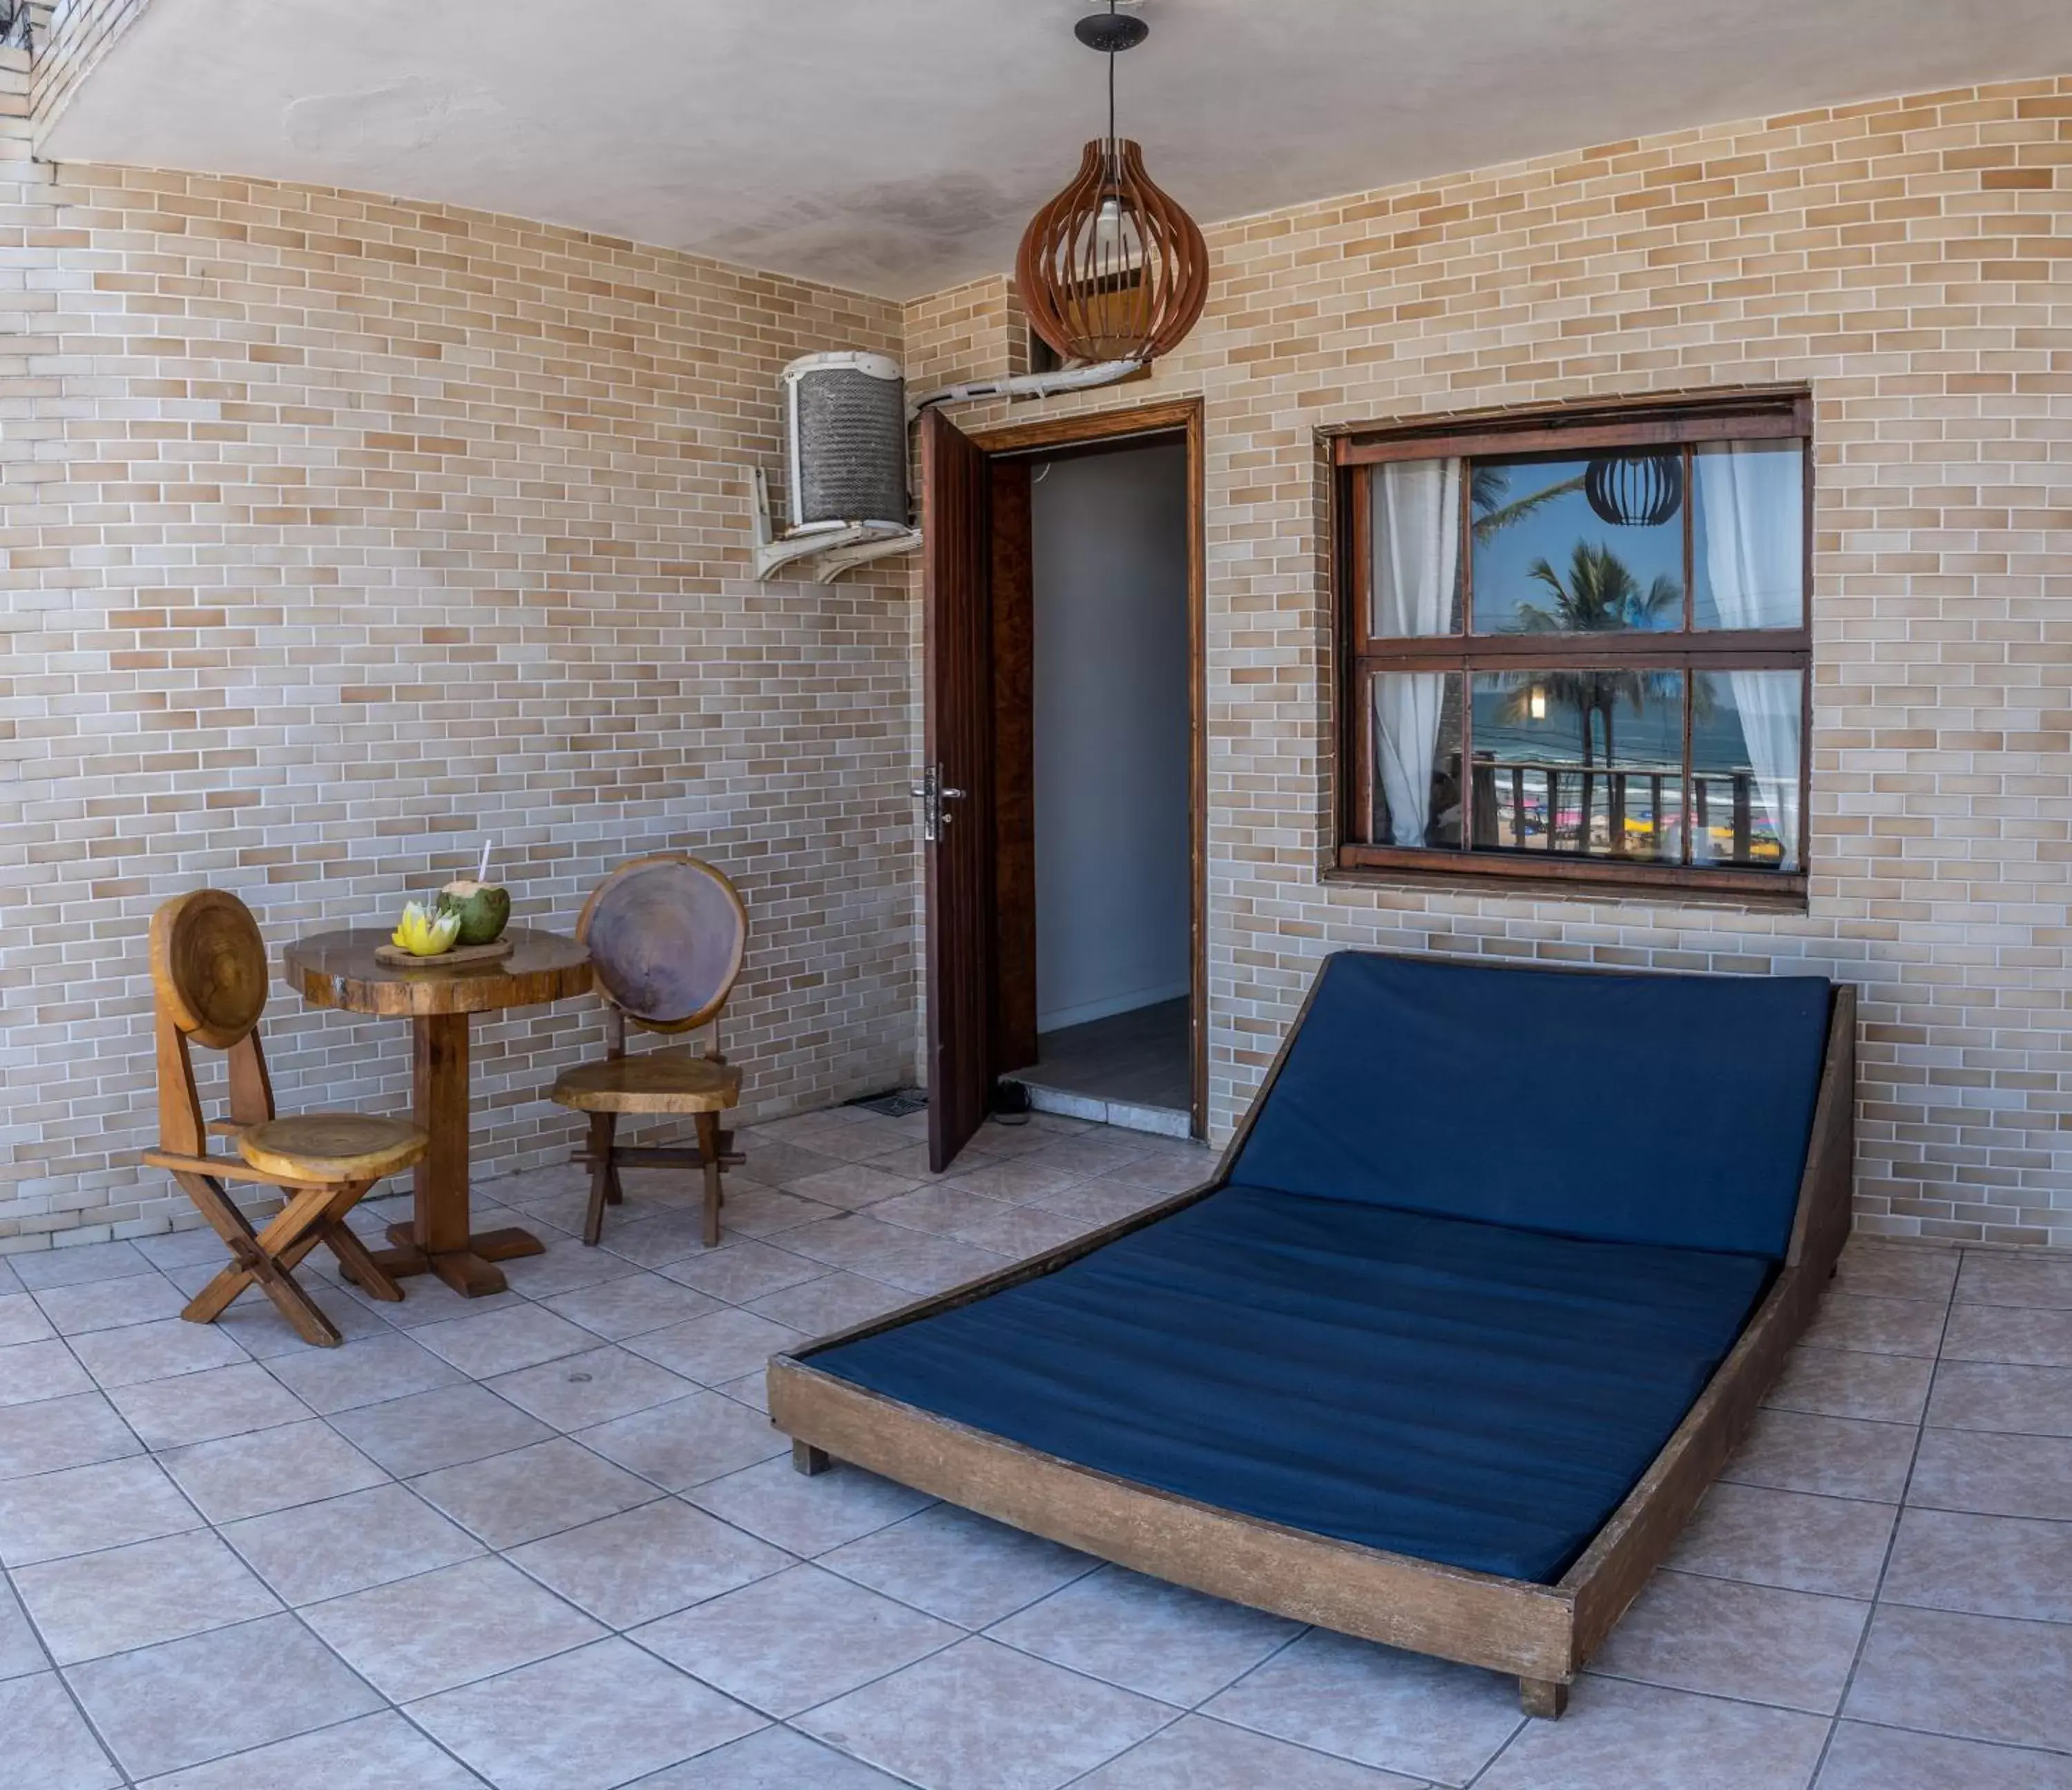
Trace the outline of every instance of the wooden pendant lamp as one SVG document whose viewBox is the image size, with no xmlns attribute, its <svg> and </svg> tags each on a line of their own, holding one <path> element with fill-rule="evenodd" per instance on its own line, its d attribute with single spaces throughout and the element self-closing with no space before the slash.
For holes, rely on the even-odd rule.
<svg viewBox="0 0 2072 1790">
<path fill-rule="evenodd" d="M 1118 139 L 1115 133 L 1114 57 L 1149 35 L 1144 20 L 1117 13 L 1112 0 L 1108 12 L 1084 16 L 1075 27 L 1079 41 L 1108 56 L 1109 128 L 1106 137 L 1086 144 L 1079 170 L 1071 183 L 1037 212 L 1026 231 L 1018 254 L 1016 280 L 1031 326 L 1067 362 L 1152 361 L 1176 347 L 1199 318 L 1207 290 L 1207 256 L 1202 233 L 1186 212 L 1149 179 L 1137 142 Z"/>
</svg>

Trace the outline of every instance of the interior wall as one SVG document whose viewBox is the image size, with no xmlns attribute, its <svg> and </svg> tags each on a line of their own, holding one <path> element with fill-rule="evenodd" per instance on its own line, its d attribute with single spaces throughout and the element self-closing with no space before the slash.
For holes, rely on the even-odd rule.
<svg viewBox="0 0 2072 1790">
<path fill-rule="evenodd" d="M 2072 1246 L 2072 941 L 2065 909 L 2072 852 L 2072 413 L 2065 360 L 2072 351 L 2072 78 L 2048 76 L 1680 131 L 1330 199 L 1212 227 L 1209 304 L 1197 328 L 1147 382 L 1034 403 L 959 411 L 968 429 L 1201 394 L 1206 430 L 1208 1032 L 1211 1135 L 1225 1138 L 1253 1094 L 1325 953 L 1350 946 L 1627 967 L 1837 976 L 1861 991 L 1857 1225 L 1875 1232 Z M 1811 387 L 1815 409 L 1814 704 L 1810 902 L 1805 913 L 1484 890 L 1334 877 L 1334 610 L 1322 429 L 1512 405 L 1785 382 Z M 923 384 L 1005 371 L 1022 334 L 1006 279 L 968 285 L 906 307 L 907 376 Z"/>
<path fill-rule="evenodd" d="M 778 371 L 796 354 L 837 347 L 898 353 L 898 312 L 884 302 L 524 221 L 358 195 L 158 171 L 35 162 L 27 156 L 27 60 L 0 55 L 0 1251 L 162 1229 L 187 1202 L 136 1153 L 155 1139 L 146 924 L 164 899 L 208 883 L 249 901 L 274 955 L 298 933 L 391 923 L 403 901 L 470 867 L 487 835 L 520 924 L 570 930 L 586 893 L 619 860 L 665 848 L 707 855 L 743 888 L 752 928 L 746 971 L 724 1021 L 725 1049 L 746 1068 L 750 1115 L 771 1115 L 898 1084 L 913 1074 L 912 610 L 897 565 L 820 585 L 753 580 L 747 467 L 780 463 Z M 482 1016 L 473 1028 L 475 1158 L 480 1175 L 565 1158 L 578 1121 L 541 1097 L 557 1072 L 603 1047 L 598 1007 L 586 999 Z M 408 1109 L 407 1027 L 312 1008 L 277 982 L 264 1032 L 282 1108 Z"/>
<path fill-rule="evenodd" d="M 1189 991 L 1190 901 L 1186 449 L 1177 442 L 1059 460 L 1037 472 L 1032 491 L 1038 1028 L 1046 1032 L 1184 995 Z"/>
</svg>

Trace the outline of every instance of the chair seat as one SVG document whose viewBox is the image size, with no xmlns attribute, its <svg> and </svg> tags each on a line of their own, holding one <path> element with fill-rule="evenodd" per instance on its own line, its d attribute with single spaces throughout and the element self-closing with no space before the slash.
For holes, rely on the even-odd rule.
<svg viewBox="0 0 2072 1790">
<path fill-rule="evenodd" d="M 738 1066 L 720 1064 L 682 1050 L 659 1050 L 590 1062 L 561 1075 L 549 1097 L 563 1106 L 589 1112 L 639 1115 L 715 1112 L 733 1108 L 739 1101 L 742 1073 Z"/>
<path fill-rule="evenodd" d="M 380 1179 L 418 1160 L 430 1146 L 426 1132 L 403 1121 L 356 1113 L 315 1113 L 273 1119 L 247 1128 L 236 1137 L 238 1152 L 253 1168 L 296 1181 L 337 1183 Z"/>
</svg>

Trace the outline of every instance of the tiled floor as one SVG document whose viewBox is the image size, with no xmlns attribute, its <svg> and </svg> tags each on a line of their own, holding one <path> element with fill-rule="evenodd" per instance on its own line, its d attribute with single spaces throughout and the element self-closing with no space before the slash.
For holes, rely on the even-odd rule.
<svg viewBox="0 0 2072 1790">
<path fill-rule="evenodd" d="M 641 1174 L 597 1251 L 573 1240 L 582 1199 L 570 1170 L 495 1183 L 483 1221 L 524 1220 L 554 1240 L 544 1257 L 511 1265 L 515 1293 L 470 1307 L 421 1279 L 400 1307 L 374 1308 L 332 1283 L 321 1295 L 350 1338 L 338 1351 L 307 1350 L 253 1297 L 211 1329 L 171 1315 L 219 1261 L 208 1233 L 10 1258 L 0 1275 L 0 1780 L 28 1789 L 434 1790 L 487 1783 L 511 1790 L 1379 1790 L 1421 1784 L 1556 1790 L 2072 1790 L 2072 1260 L 1860 1242 L 1749 1443 L 1555 1724 L 1521 1721 L 1511 1681 L 1342 1639 L 1141 1580 L 847 1468 L 805 1480 L 759 1410 L 761 1361 L 774 1345 L 853 1321 L 1190 1184 L 1207 1159 L 1187 1147 L 1053 1120 L 993 1130 L 951 1177 L 927 1176 L 918 1123 L 843 1112 L 751 1133 L 722 1250 L 701 1250 L 688 1190 Z"/>
<path fill-rule="evenodd" d="M 1017 1078 L 1033 1086 L 1147 1107 L 1186 1111 L 1191 1096 L 1188 1000 L 1182 997 L 1039 1035 L 1039 1063 L 1018 1073 Z"/>
</svg>

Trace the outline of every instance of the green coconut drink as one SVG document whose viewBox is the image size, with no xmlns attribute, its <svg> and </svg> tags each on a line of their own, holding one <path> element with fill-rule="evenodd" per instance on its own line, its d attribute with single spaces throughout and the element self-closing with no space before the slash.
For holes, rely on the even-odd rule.
<svg viewBox="0 0 2072 1790">
<path fill-rule="evenodd" d="M 511 902 L 508 891 L 504 887 L 461 878 L 446 884 L 438 894 L 438 909 L 442 914 L 458 915 L 459 926 L 456 943 L 462 946 L 486 945 L 496 940 L 502 934 L 510 918 Z"/>
</svg>

